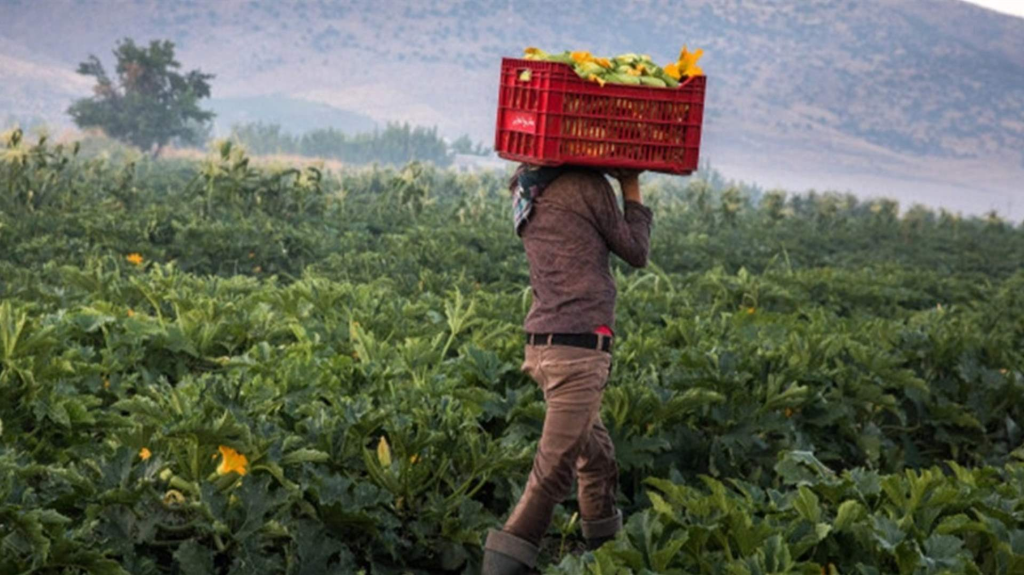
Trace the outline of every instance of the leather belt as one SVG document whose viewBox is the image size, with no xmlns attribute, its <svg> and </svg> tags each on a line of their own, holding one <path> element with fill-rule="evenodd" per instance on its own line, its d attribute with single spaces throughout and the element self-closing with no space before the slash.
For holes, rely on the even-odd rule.
<svg viewBox="0 0 1024 576">
<path fill-rule="evenodd" d="M 527 333 L 527 343 L 534 346 L 553 345 L 564 345 L 598 350 L 610 352 L 613 337 L 594 333 L 582 333 L 578 334 L 558 333 Z"/>
</svg>

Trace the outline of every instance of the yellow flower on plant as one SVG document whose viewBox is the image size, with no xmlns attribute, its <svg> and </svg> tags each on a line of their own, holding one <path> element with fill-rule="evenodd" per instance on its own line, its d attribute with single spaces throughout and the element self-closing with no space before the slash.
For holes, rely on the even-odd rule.
<svg viewBox="0 0 1024 576">
<path fill-rule="evenodd" d="M 392 462 L 391 452 L 390 447 L 385 437 L 381 436 L 380 440 L 377 447 L 377 455 L 379 463 L 385 468 L 390 466 Z"/>
<path fill-rule="evenodd" d="M 140 253 L 131 253 L 126 256 L 126 260 L 131 263 L 138 266 L 142 264 L 144 260 Z"/>
<path fill-rule="evenodd" d="M 245 455 L 227 446 L 221 445 L 219 449 L 222 460 L 220 464 L 217 468 L 217 474 L 221 475 L 225 475 L 231 472 L 235 472 L 242 476 L 246 475 L 247 471 L 248 461 Z"/>
<path fill-rule="evenodd" d="M 756 308 L 752 307 L 750 307 L 747 309 L 747 313 L 749 314 L 753 314 L 756 312 Z"/>
<path fill-rule="evenodd" d="M 143 446 L 139 452 L 139 456 L 141 460 L 146 461 L 152 456 L 151 450 Z"/>
<path fill-rule="evenodd" d="M 132 317 L 136 314 L 135 313 L 133 309 L 129 308 L 126 312 L 127 317 L 131 318 Z"/>
</svg>

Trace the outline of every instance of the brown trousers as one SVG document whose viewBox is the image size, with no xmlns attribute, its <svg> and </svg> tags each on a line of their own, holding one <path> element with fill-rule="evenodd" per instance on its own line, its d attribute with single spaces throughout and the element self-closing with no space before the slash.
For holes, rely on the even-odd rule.
<svg viewBox="0 0 1024 576">
<path fill-rule="evenodd" d="M 551 523 L 554 507 L 567 497 L 574 481 L 578 476 L 578 499 L 583 535 L 587 538 L 598 538 L 614 535 L 622 526 L 622 517 L 615 505 L 618 475 L 613 444 L 600 417 L 601 400 L 611 366 L 611 354 L 604 351 L 557 345 L 527 345 L 522 369 L 541 386 L 547 406 L 543 429 L 531 472 L 523 494 L 503 528 L 506 532 L 537 545 Z"/>
</svg>

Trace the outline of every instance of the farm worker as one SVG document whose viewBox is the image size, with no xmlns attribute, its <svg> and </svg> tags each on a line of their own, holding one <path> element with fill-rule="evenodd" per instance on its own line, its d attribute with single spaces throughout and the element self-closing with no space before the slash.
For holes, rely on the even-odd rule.
<svg viewBox="0 0 1024 576">
<path fill-rule="evenodd" d="M 637 171 L 606 171 L 620 182 L 625 208 L 620 212 L 613 188 L 601 172 L 575 167 L 540 167 L 520 165 L 511 180 L 515 229 L 523 241 L 529 266 L 533 302 L 524 324 L 527 340 L 522 370 L 535 380 L 543 392 L 547 407 L 541 437 L 525 489 L 502 530 L 490 530 L 484 547 L 483 574 L 518 574 L 534 567 L 541 539 L 550 525 L 554 507 L 568 496 L 574 479 L 578 479 L 578 500 L 582 532 L 591 550 L 613 537 L 622 526 L 622 515 L 615 502 L 619 476 L 612 442 L 600 416 L 601 399 L 611 369 L 616 289 L 609 267 L 609 252 L 614 253 L 633 267 L 642 268 L 647 264 L 652 213 L 642 202 Z"/>
</svg>

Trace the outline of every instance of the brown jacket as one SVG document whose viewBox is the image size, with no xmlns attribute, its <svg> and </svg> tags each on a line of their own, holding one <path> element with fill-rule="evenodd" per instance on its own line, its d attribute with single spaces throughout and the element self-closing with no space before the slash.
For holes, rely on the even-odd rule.
<svg viewBox="0 0 1024 576">
<path fill-rule="evenodd" d="M 590 333 L 603 324 L 614 330 L 615 283 L 609 269 L 609 252 L 615 253 L 633 267 L 644 267 L 647 263 L 652 214 L 649 208 L 634 202 L 626 202 L 624 215 L 619 209 L 612 186 L 600 172 L 574 168 L 554 180 L 535 201 L 532 213 L 521 234 L 529 263 L 533 302 L 524 324 L 525 331 L 536 333 Z"/>
</svg>

